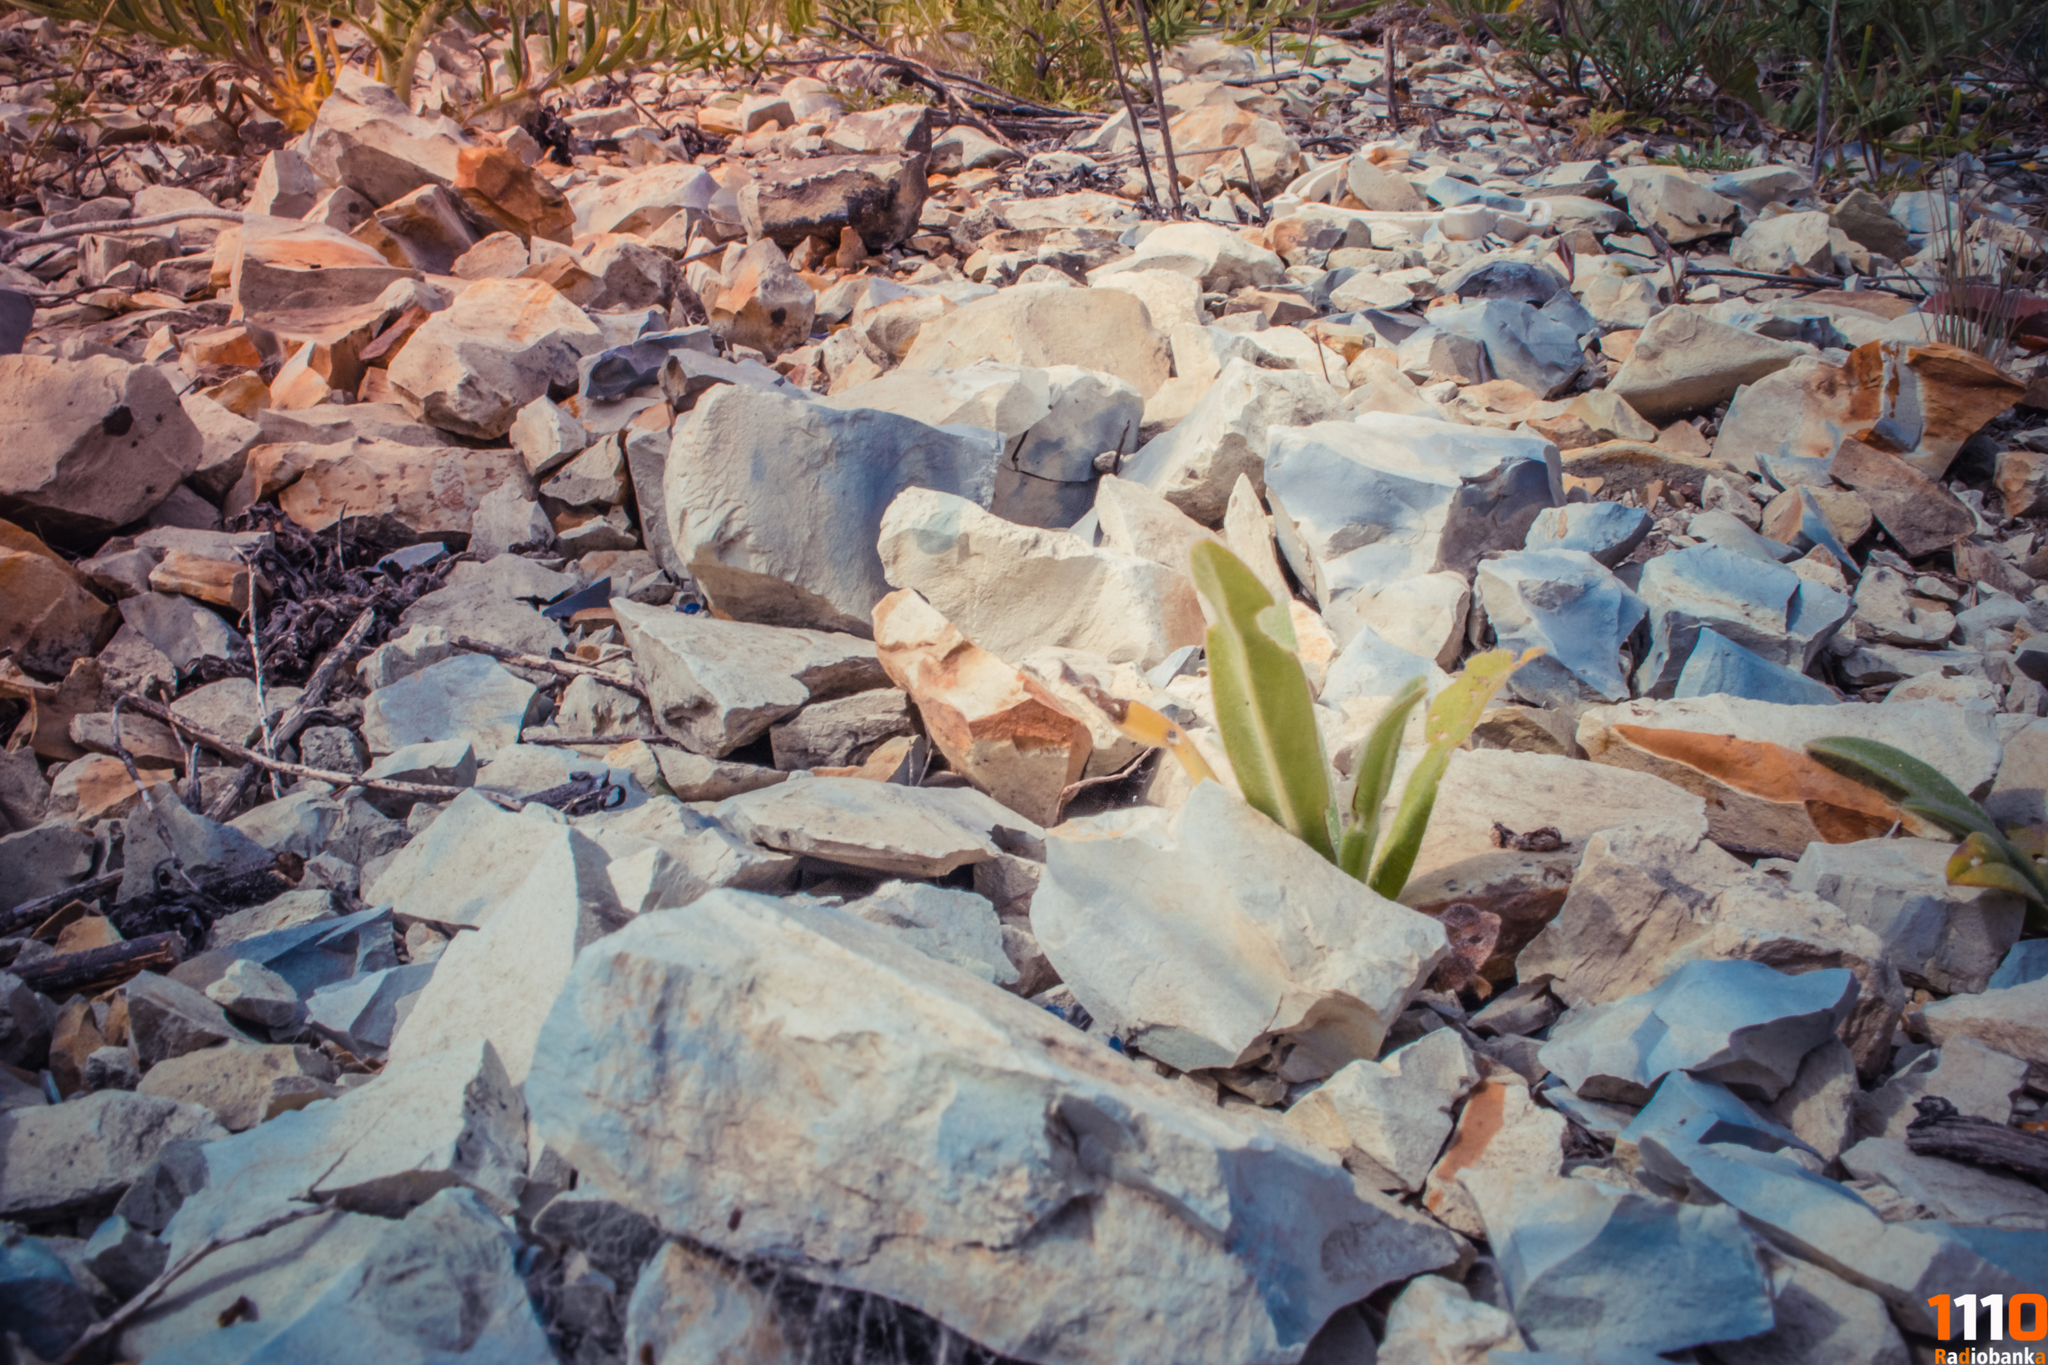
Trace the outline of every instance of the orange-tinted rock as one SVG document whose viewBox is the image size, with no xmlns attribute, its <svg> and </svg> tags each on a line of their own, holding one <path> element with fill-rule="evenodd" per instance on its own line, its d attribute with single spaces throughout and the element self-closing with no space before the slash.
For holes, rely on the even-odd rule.
<svg viewBox="0 0 2048 1365">
<path fill-rule="evenodd" d="M 508 149 L 500 147 L 468 147 L 458 152 L 454 188 L 472 209 L 499 226 L 526 239 L 536 236 L 564 243 L 572 240 L 575 216 L 564 195 Z"/>
<path fill-rule="evenodd" d="M 10 522 L 0 522 L 0 645 L 9 648 L 21 666 L 33 673 L 62 677 L 74 659 L 94 653 L 110 637 L 119 620 L 113 608 L 90 592 L 85 579 L 38 538 Z"/>
<path fill-rule="evenodd" d="M 927 733 L 955 770 L 996 800 L 1043 825 L 1057 822 L 1063 790 L 1081 777 L 1093 746 L 1088 726 L 1061 708 L 1049 691 L 966 638 L 918 594 L 906 590 L 892 593 L 877 603 L 873 614 L 877 655 L 890 678 L 907 692 L 923 719 Z"/>
</svg>

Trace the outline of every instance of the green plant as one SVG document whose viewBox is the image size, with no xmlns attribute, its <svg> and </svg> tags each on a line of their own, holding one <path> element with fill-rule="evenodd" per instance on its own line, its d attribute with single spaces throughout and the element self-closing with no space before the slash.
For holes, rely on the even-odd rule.
<svg viewBox="0 0 2048 1365">
<path fill-rule="evenodd" d="M 1657 164 L 1665 164 L 1692 170 L 1719 171 L 1731 171 L 1743 169 L 1749 165 L 1747 154 L 1735 149 L 1724 149 L 1721 138 L 1717 136 L 1710 147 L 1687 148 L 1683 147 L 1674 148 L 1670 155 L 1657 159 Z"/>
<path fill-rule="evenodd" d="M 1423 728 L 1427 746 L 1405 786 L 1391 823 L 1382 835 L 1381 814 L 1391 790 L 1407 720 L 1425 693 L 1419 678 L 1395 696 L 1362 745 L 1349 801 L 1341 800 L 1324 752 L 1307 677 L 1300 661 L 1288 610 L 1236 556 L 1216 542 L 1203 542 L 1190 555 L 1194 579 L 1215 620 L 1206 635 L 1210 682 L 1223 745 L 1243 800 L 1386 898 L 1398 897 L 1414 865 L 1450 755 L 1469 736 L 1492 696 L 1534 651 L 1518 659 L 1503 649 L 1480 655 L 1427 707 Z M 1096 696 L 1097 702 L 1125 734 L 1172 751 L 1195 781 L 1219 780 L 1184 732 L 1150 707 Z"/>
<path fill-rule="evenodd" d="M 2000 828 L 1980 806 L 1933 767 L 1891 745 L 1868 739 L 1837 736 L 1808 743 L 1807 752 L 1818 762 L 1888 797 L 1902 810 L 1941 828 L 1962 842 L 1947 867 L 1947 879 L 1952 885 L 1995 888 L 2015 894 L 2027 902 L 2029 926 L 2037 931 L 2048 929 L 2048 871 L 2039 859 L 2044 850 L 2041 831 L 2031 827 Z"/>
</svg>

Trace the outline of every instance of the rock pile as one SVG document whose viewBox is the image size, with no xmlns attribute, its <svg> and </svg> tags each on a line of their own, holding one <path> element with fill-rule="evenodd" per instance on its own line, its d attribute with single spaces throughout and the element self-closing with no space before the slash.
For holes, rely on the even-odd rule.
<svg viewBox="0 0 2048 1365">
<path fill-rule="evenodd" d="M 122 228 L 183 204 L 127 142 L 85 204 L 50 191 L 7 230 L 93 229 L 15 253 L 0 284 L 43 300 L 0 396 L 0 1355 L 137 1360 L 660 1363 L 964 1359 L 1073 1364 L 1672 1359 L 1903 1365 L 1936 1338 L 1935 1297 L 2039 1294 L 2048 1251 L 2047 1161 L 2022 1174 L 1919 1151 L 1916 1104 L 1937 1098 L 2026 1146 L 2048 1094 L 2048 955 L 2010 891 L 1949 885 L 1937 832 L 1803 758 L 1815 738 L 1877 737 L 1924 759 L 2009 825 L 2048 824 L 2048 372 L 1966 351 L 1881 277 L 1934 279 L 1946 242 L 1914 196 L 1818 190 L 1791 166 L 1690 173 L 1631 143 L 1571 162 L 1566 136 L 1510 122 L 1470 48 L 1407 53 L 1412 95 L 1456 109 L 1422 137 L 1386 135 L 1380 54 L 1334 42 L 1294 73 L 1211 42 L 1167 54 L 1186 222 L 1149 219 L 1127 114 L 1034 150 L 904 103 L 851 114 L 811 76 L 740 94 L 692 85 L 687 136 L 624 104 L 574 113 L 568 165 L 525 133 L 468 130 L 347 72 L 308 131 L 261 154 L 240 220 Z M 1223 542 L 1289 605 L 1328 751 L 1343 774 L 1393 693 L 1492 645 L 1541 650 L 1451 763 L 1412 877 L 1396 902 L 1341 874 L 1230 789 L 1188 552 Z M 2040 260 L 2039 181 L 1967 185 L 1989 250 Z M 1101 696 L 1144 702 L 1177 723 L 1225 781 L 1197 783 L 1107 721 Z M 1439 973 L 1475 914 L 1500 926 L 1476 973 Z"/>
</svg>

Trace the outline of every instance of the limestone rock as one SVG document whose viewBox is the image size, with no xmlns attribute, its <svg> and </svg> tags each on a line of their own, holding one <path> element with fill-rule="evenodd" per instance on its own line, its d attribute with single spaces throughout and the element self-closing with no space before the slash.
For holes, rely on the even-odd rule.
<svg viewBox="0 0 2048 1365">
<path fill-rule="evenodd" d="M 1301 371 L 1264 369 L 1244 359 L 1231 359 L 1185 419 L 1138 450 L 1123 467 L 1120 477 L 1144 484 L 1201 524 L 1220 525 L 1236 480 L 1248 476 L 1255 491 L 1264 488 L 1268 430 L 1339 420 L 1347 416 L 1340 394 L 1326 382 Z"/>
<path fill-rule="evenodd" d="M 958 429 L 946 431 L 883 412 L 844 412 L 744 386 L 724 385 L 707 395 L 677 424 L 660 485 L 675 562 L 663 564 L 673 576 L 691 576 L 714 605 L 740 620 L 868 635 L 872 608 L 890 589 L 875 542 L 887 507 L 904 489 L 914 486 L 960 495 L 983 507 L 990 498 L 999 449 L 994 433 Z"/>
<path fill-rule="evenodd" d="M 916 230 L 926 195 L 926 172 L 929 131 L 909 157 L 875 156 L 812 157 L 765 167 L 739 192 L 739 217 L 750 240 L 768 239 L 792 251 L 808 236 L 836 242 L 850 230 L 870 253 L 880 253 L 901 243 Z"/>
<path fill-rule="evenodd" d="M 1144 305 L 1131 295 L 1113 290 L 1073 288 L 1061 285 L 1035 284 L 1013 287 L 971 302 L 925 325 L 902 364 L 912 371 L 953 370 L 983 359 L 1037 368 L 1068 364 L 1112 374 L 1148 398 L 1167 380 L 1170 362 L 1164 338 L 1155 329 Z"/>
<path fill-rule="evenodd" d="M 1445 1236 L 1391 1205 L 1357 1193 L 1335 1162 L 1285 1138 L 1251 1135 L 1086 1041 L 1044 1012 L 918 953 L 883 929 L 826 908 L 719 893 L 680 914 L 649 915 L 584 953 L 546 1028 L 528 1085 L 538 1135 L 596 1185 L 625 1192 L 665 1229 L 744 1260 L 768 1256 L 793 1273 L 907 1302 L 990 1349 L 1090 1364 L 1151 1365 L 1199 1356 L 1228 1365 L 1296 1356 L 1329 1313 L 1383 1282 L 1447 1263 L 1454 1255 Z M 972 1155 L 922 1120 L 934 1088 L 972 1087 L 978 1118 Z M 1072 1124 L 1116 1148 L 1117 1161 L 1090 1167 L 1059 1157 Z M 643 1023 L 657 998 L 693 1000 L 654 1047 Z M 1085 1189 L 1092 1213 L 1086 1225 L 1053 1224 Z M 1173 1200 L 1159 1199 L 1166 1143 L 1176 1152 Z M 759 1200 L 769 1168 L 775 1184 L 802 1198 Z M 1256 1286 L 1287 1282 L 1286 1314 Z M 1253 1206 L 1226 1193 L 1254 1183 L 1268 1194 Z M 886 1186 L 894 1193 L 886 1205 L 861 1192 Z"/>
<path fill-rule="evenodd" d="M 0 431 L 6 432 L 5 453 L 0 455 L 0 514 L 44 535 L 101 536 L 136 519 L 161 503 L 200 464 L 203 439 L 160 370 L 104 354 L 70 360 L 20 354 L 0 356 Z"/>
<path fill-rule="evenodd" d="M 1362 1059 L 1346 1064 L 1318 1088 L 1288 1108 L 1286 1123 L 1303 1137 L 1336 1152 L 1352 1172 L 1378 1190 L 1420 1191 L 1453 1128 L 1451 1110 L 1481 1079 L 1469 1049 L 1455 1030 L 1444 1027 L 1396 1050 L 1380 1061 Z"/>
<path fill-rule="evenodd" d="M 2020 898 L 1998 890 L 1951 886 L 1944 875 L 1955 845 L 1942 840 L 1898 839 L 1809 844 L 1791 875 L 1790 886 L 1794 891 L 1809 891 L 1842 908 L 1853 921 L 1869 928 L 1884 942 L 1887 958 L 1912 986 L 1951 994 L 1981 992 L 2019 935 L 2025 916 Z"/>
<path fill-rule="evenodd" d="M 726 290 L 709 306 L 713 333 L 729 344 L 753 348 L 772 359 L 809 341 L 817 298 L 809 285 L 789 265 L 779 246 L 764 237 L 748 246 L 731 270 Z"/>
<path fill-rule="evenodd" d="M 462 654 L 431 665 L 371 694 L 364 703 L 363 738 L 373 755 L 389 754 L 407 745 L 446 739 L 466 739 L 484 759 L 518 741 L 520 730 L 535 719 L 538 691 L 486 655 Z"/>
<path fill-rule="evenodd" d="M 1651 1356 L 1692 1345 L 1751 1337 L 1775 1325 L 1771 1297 L 1754 1242 L 1736 1211 L 1723 1207 L 1695 1207 L 1581 1180 L 1564 1180 L 1510 1171 L 1489 1171 L 1465 1177 L 1497 1256 L 1517 1325 L 1540 1350 L 1573 1357 L 1631 1350 Z M 1637 1288 L 1630 1294 L 1600 1293 L 1589 1303 L 1584 1286 L 1625 1280 Z"/>
<path fill-rule="evenodd" d="M 1441 926 L 1376 896 L 1216 784 L 1202 783 L 1174 817 L 1145 808 L 1066 823 L 1048 846 L 1048 872 L 1033 902 L 1033 926 L 1048 957 L 1097 1021 L 1133 1047 L 1180 1069 L 1232 1068 L 1271 1059 L 1282 1075 L 1306 1079 L 1329 1075 L 1349 1061 L 1375 1055 L 1385 1033 L 1445 952 Z M 1265 872 L 1248 879 L 1232 869 L 1253 858 Z M 1260 944 L 1255 957 L 1241 957 L 1233 944 Z M 1304 910 L 1324 918 L 1303 922 Z"/>
<path fill-rule="evenodd" d="M 110 1090 L 79 1097 L 63 1104 L 0 1110 L 0 1215 L 33 1223 L 106 1214 L 167 1143 L 185 1140 L 208 1143 L 226 1136 L 225 1130 L 202 1108 L 167 1099 Z"/>
<path fill-rule="evenodd" d="M 1081 779 L 1094 745 L 1088 725 L 1068 712 L 1044 687 L 972 642 L 915 592 L 899 591 L 883 599 L 875 609 L 875 636 L 881 664 L 918 709 L 927 733 L 954 769 L 991 796 L 1037 823 L 1052 824 L 1058 819 L 1065 789 Z"/>
<path fill-rule="evenodd" d="M 343 184 L 363 195 L 372 205 L 384 205 L 426 185 L 448 186 L 457 178 L 459 155 L 471 142 L 451 119 L 413 115 L 391 88 L 354 74 L 338 82 L 336 91 L 323 105 L 306 139 L 305 162 L 326 184 Z"/>
<path fill-rule="evenodd" d="M 459 434 L 488 439 L 505 436 L 520 410 L 552 388 L 574 385 L 580 359 L 603 348 L 603 334 L 580 309 L 543 282 L 527 279 L 489 279 L 473 282 L 449 308 L 434 314 L 413 333 L 390 367 L 390 384 L 418 406 L 429 422 Z"/>
<path fill-rule="evenodd" d="M 90 591 L 86 578 L 37 537 L 11 523 L 0 521 L 0 648 L 9 648 L 18 665 L 36 673 L 59 677 L 68 672 L 74 659 L 95 654 L 113 633 L 120 620 L 114 610 Z"/>
<path fill-rule="evenodd" d="M 855 778 L 827 777 L 782 784 L 734 797 L 718 806 L 718 818 L 740 836 L 764 847 L 895 876 L 932 878 L 996 856 L 1002 850 L 995 838 L 1013 843 L 1020 837 L 1039 838 L 1039 828 L 978 792 L 956 788 L 909 788 Z"/>
<path fill-rule="evenodd" d="M 918 591 L 964 635 L 1000 658 L 1018 658 L 1036 646 L 1053 645 L 1082 650 L 1113 661 L 1153 667 L 1176 649 L 1202 641 L 1206 629 L 1191 577 L 1148 559 L 1093 547 L 1077 535 L 1009 524 L 962 497 L 915 487 L 895 498 L 882 520 L 879 549 L 890 586 Z"/>
<path fill-rule="evenodd" d="M 1567 1124 L 1563 1115 L 1535 1103 L 1523 1078 L 1499 1068 L 1482 1080 L 1468 1096 L 1449 1144 L 1435 1162 L 1426 1183 L 1422 1206 L 1440 1221 L 1470 1237 L 1484 1236 L 1486 1229 L 1480 1209 L 1460 1177 L 1484 1174 L 1524 1173 L 1550 1178 L 1561 1172 Z"/>
<path fill-rule="evenodd" d="M 1351 592 L 1379 592 L 1404 579 L 1441 570 L 1469 573 L 1486 551 L 1520 549 L 1530 524 L 1543 509 L 1563 502 L 1555 448 L 1544 441 L 1420 418 L 1373 412 L 1350 423 L 1326 422 L 1274 434 L 1267 454 L 1266 479 L 1281 548 L 1297 575 L 1325 607 Z"/>
<path fill-rule="evenodd" d="M 1557 1022 L 1540 1053 L 1542 1061 L 1584 1098 L 1640 1103 L 1662 1075 L 1677 1069 L 1769 1101 L 1791 1084 L 1806 1053 L 1832 1037 L 1856 998 L 1859 986 L 1849 971 L 1834 967 L 1792 976 L 1755 961 L 1697 960 L 1685 964 L 1649 991 L 1575 1009 Z"/>
<path fill-rule="evenodd" d="M 1608 387 L 1649 421 L 1662 424 L 1706 410 L 1734 396 L 1740 386 L 1753 383 L 1786 366 L 1804 354 L 1799 347 L 1713 321 L 1702 312 L 1673 307 L 1657 315 L 1643 331 L 1630 358 Z"/>
<path fill-rule="evenodd" d="M 720 758 L 762 736 L 774 722 L 796 713 L 809 703 L 859 692 L 883 685 L 883 666 L 876 661 L 874 644 L 853 636 L 718 620 L 704 614 L 692 616 L 616 599 L 612 606 L 663 731 L 685 742 L 696 752 Z"/>
</svg>

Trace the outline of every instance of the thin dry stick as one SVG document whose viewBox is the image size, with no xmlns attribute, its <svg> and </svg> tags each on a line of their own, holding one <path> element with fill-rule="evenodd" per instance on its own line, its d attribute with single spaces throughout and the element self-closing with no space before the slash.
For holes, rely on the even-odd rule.
<svg viewBox="0 0 2048 1365">
<path fill-rule="evenodd" d="M 610 748 L 634 742 L 673 747 L 683 747 L 681 742 L 669 736 L 653 733 L 631 733 L 596 736 L 535 736 L 522 734 L 519 742 L 524 745 L 536 745 L 566 747 L 597 747 Z"/>
<path fill-rule="evenodd" d="M 318 708 L 338 671 L 367 636 L 375 623 L 375 608 L 365 608 L 310 675 L 300 698 L 279 720 L 275 734 L 276 744 L 288 743 L 296 738 L 310 713 Z M 249 784 L 261 769 L 252 765 L 239 770 L 235 779 L 206 812 L 207 818 L 217 822 L 226 820 L 246 792 Z"/>
<path fill-rule="evenodd" d="M 1237 149 L 1242 160 L 1248 183 L 1262 223 L 1270 222 L 1270 217 L 1247 151 L 1243 146 L 1239 145 Z"/>
<path fill-rule="evenodd" d="M 1399 94 L 1397 88 L 1397 41 L 1399 30 L 1398 25 L 1389 25 L 1385 31 L 1385 80 L 1389 122 L 1392 132 L 1398 135 L 1403 131 L 1399 108 Z"/>
<path fill-rule="evenodd" d="M 475 790 L 497 803 L 517 810 L 523 803 L 512 797 L 479 788 L 467 788 L 372 778 L 335 771 L 318 769 L 277 760 L 196 725 L 159 704 L 126 693 L 116 704 L 126 703 L 142 713 L 163 722 L 217 753 L 298 779 L 316 781 L 335 786 L 350 786 L 437 801 L 451 800 L 468 790 Z"/>
<path fill-rule="evenodd" d="M 249 574 L 248 636 L 258 705 L 263 752 L 270 757 L 276 757 L 276 750 L 267 702 L 259 640 L 260 626 L 255 570 L 247 552 L 240 556 Z M 273 771 L 270 775 L 270 784 L 274 800 L 282 796 L 281 784 Z"/>
<path fill-rule="evenodd" d="M 98 232 L 117 233 L 189 220 L 210 219 L 243 223 L 246 215 L 234 210 L 192 208 L 178 211 L 122 220 L 94 220 L 21 237 L 0 229 L 0 254 L 10 254 L 22 248 Z"/>
<path fill-rule="evenodd" d="M 1162 145 L 1174 215 L 1177 219 L 1185 216 L 1181 195 L 1174 147 L 1156 52 L 1149 29 L 1149 10 L 1145 0 L 1132 0 L 1138 13 L 1140 32 L 1151 77 L 1156 108 L 1159 116 Z"/>
<path fill-rule="evenodd" d="M 644 701 L 648 699 L 645 690 L 637 683 L 591 666 L 524 653 L 464 636 L 455 636 L 449 641 L 456 647 L 487 655 L 502 662 L 517 666 L 553 672 L 567 678 L 589 677 L 598 682 L 628 693 Z"/>
<path fill-rule="evenodd" d="M 1830 0 L 1829 23 L 1821 81 L 1817 99 L 1815 144 L 1810 178 L 1815 185 L 1820 183 L 1824 152 L 1829 135 L 1828 112 L 1830 88 L 1836 53 L 1838 0 Z"/>
<path fill-rule="evenodd" d="M 1112 20 L 1107 0 L 1097 0 L 1110 60 L 1133 132 L 1149 198 L 1154 205 L 1161 204 L 1143 137 L 1144 127 L 1138 115 L 1132 95 L 1122 69 L 1117 42 L 1117 33 Z"/>
</svg>

